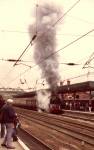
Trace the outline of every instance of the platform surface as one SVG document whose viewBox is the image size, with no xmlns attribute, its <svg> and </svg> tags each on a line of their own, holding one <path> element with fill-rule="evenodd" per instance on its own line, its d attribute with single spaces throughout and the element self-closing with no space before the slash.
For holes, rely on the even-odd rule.
<svg viewBox="0 0 94 150">
<path fill-rule="evenodd" d="M 13 150 L 25 150 L 22 146 L 22 144 L 21 146 L 19 142 L 13 142 L 13 146 L 16 148 Z M 7 148 L 6 147 L 2 147 L 1 144 L 3 140 L 4 139 L 0 138 L 0 150 L 7 150 Z"/>
</svg>

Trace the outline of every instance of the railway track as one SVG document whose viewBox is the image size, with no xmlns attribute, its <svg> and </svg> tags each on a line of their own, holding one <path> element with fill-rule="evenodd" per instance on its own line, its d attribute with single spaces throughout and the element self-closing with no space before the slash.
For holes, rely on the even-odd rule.
<svg viewBox="0 0 94 150">
<path fill-rule="evenodd" d="M 64 112 L 63 116 L 71 117 L 77 119 L 75 118 L 79 119 L 77 118 L 82 119 L 88 121 L 94 122 L 94 112 L 85 112 L 81 111 L 83 112 L 79 111 L 74 111 L 68 110 L 64 110 Z"/>
<path fill-rule="evenodd" d="M 51 129 L 46 128 L 48 127 L 43 127 L 43 125 L 38 124 L 37 126 L 37 123 L 32 123 L 28 121 L 27 122 L 25 118 L 24 121 L 22 118 L 23 126 L 22 125 L 23 130 L 24 130 L 31 135 L 32 135 L 32 137 L 34 137 L 40 141 L 40 145 L 41 143 L 43 144 L 47 147 L 46 150 L 47 148 L 53 150 L 57 150 L 61 149 L 60 150 L 62 149 L 58 148 L 61 147 L 61 146 L 58 145 L 62 145 L 62 146 L 63 149 L 62 150 L 70 150 L 68 149 L 69 146 L 61 141 L 61 143 L 59 139 L 58 141 L 57 139 L 53 134 L 52 136 L 50 135 L 51 131 Z M 31 136 L 29 141 L 31 140 L 32 142 L 32 139 Z M 35 144 L 35 150 L 37 149 Z M 71 150 L 76 150 L 74 149 L 70 148 L 72 149 Z M 28 125 L 28 126 L 26 125 L 27 123 Z M 43 150 L 45 150 L 44 147 Z"/>
<path fill-rule="evenodd" d="M 51 148 L 46 145 L 46 144 L 42 142 L 38 139 L 30 134 L 31 133 L 26 130 L 22 128 L 21 128 L 19 129 L 18 130 L 18 137 L 19 135 L 20 139 L 22 139 L 22 140 L 27 146 L 30 150 L 53 150 Z"/>
<path fill-rule="evenodd" d="M 23 126 L 23 128 L 29 132 L 30 132 L 36 137 L 45 143 L 49 145 L 47 146 L 55 150 L 64 149 L 64 147 L 68 149 L 69 150 L 80 150 L 84 149 L 89 150 L 94 150 L 94 124 L 92 121 L 91 123 L 84 120 L 84 121 L 80 119 L 75 119 L 68 117 L 59 115 L 55 115 L 44 113 L 33 112 L 28 110 L 21 109 L 21 110 L 17 108 L 16 111 L 18 112 L 22 122 Z"/>
</svg>

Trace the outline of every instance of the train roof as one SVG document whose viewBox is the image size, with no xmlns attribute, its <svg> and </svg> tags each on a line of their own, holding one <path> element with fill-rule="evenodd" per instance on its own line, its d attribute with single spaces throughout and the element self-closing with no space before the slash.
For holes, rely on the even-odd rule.
<svg viewBox="0 0 94 150">
<path fill-rule="evenodd" d="M 36 96 L 36 92 L 34 91 L 30 92 L 24 92 L 20 94 L 13 95 L 13 98 L 23 98 L 32 97 Z"/>
<path fill-rule="evenodd" d="M 94 91 L 94 81 L 87 81 L 85 82 L 78 83 L 67 85 L 60 86 L 56 89 L 58 89 L 58 93 L 65 93 L 70 92 L 68 93 L 75 92 L 81 92 L 90 91 Z M 13 95 L 14 98 L 23 98 L 36 96 L 36 91 L 31 91 L 33 92 L 26 92 L 19 94 Z"/>
</svg>

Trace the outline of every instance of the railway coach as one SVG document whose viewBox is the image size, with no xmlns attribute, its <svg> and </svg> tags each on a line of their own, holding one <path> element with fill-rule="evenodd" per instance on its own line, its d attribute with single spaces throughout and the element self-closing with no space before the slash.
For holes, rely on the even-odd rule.
<svg viewBox="0 0 94 150">
<path fill-rule="evenodd" d="M 23 92 L 25 93 L 18 94 L 13 96 L 14 100 L 14 106 L 23 108 L 28 109 L 35 110 L 36 112 L 38 108 L 37 107 L 36 93 L 37 92 Z"/>
</svg>

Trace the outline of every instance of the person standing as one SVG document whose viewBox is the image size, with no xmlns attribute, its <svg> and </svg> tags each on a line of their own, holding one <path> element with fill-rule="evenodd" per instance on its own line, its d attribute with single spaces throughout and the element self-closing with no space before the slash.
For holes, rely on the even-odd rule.
<svg viewBox="0 0 94 150">
<path fill-rule="evenodd" d="M 5 125 L 6 124 L 2 123 L 2 115 L 1 110 L 5 103 L 5 101 L 2 95 L 0 95 L 0 117 L 1 129 L 1 138 L 3 138 L 5 134 Z"/>
<path fill-rule="evenodd" d="M 1 111 L 3 114 L 2 118 L 2 122 L 5 124 L 6 128 L 6 133 L 3 143 L 1 145 L 9 149 L 13 149 L 16 147 L 12 146 L 12 137 L 14 130 L 14 122 L 15 116 L 16 114 L 14 109 L 12 105 L 13 104 L 13 100 L 12 99 L 8 99 L 6 102 L 6 104 L 2 107 Z"/>
</svg>

